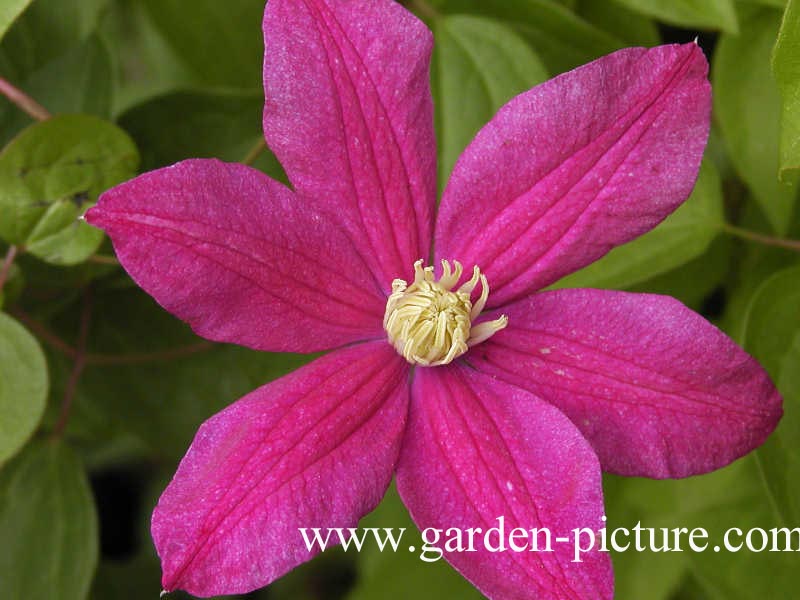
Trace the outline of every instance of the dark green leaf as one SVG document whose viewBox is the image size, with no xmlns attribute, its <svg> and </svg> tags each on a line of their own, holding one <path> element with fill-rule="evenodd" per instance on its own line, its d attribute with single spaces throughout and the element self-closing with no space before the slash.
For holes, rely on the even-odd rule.
<svg viewBox="0 0 800 600">
<path fill-rule="evenodd" d="M 83 467 L 67 445 L 51 441 L 31 445 L 0 472 L 0 539 L 4 540 L 0 548 L 0 578 L 4 598 L 16 599 L 79 600 L 87 597 L 98 556 L 98 529 L 94 503 Z"/>
<path fill-rule="evenodd" d="M 5 75 L 16 81 L 22 81 L 31 73 L 53 59 L 67 52 L 87 39 L 96 29 L 102 13 L 109 0 L 34 0 L 22 16 L 18 18 L 3 40 L 0 49 L 0 67 Z"/>
<path fill-rule="evenodd" d="M 743 11 L 741 36 L 722 35 L 714 60 L 713 80 L 716 115 L 727 143 L 731 159 L 738 172 L 751 190 L 774 230 L 782 234 L 788 230 L 797 188 L 784 184 L 779 181 L 780 96 L 769 67 L 771 54 L 780 21 L 780 14 L 769 9 L 754 10 Z"/>
<path fill-rule="evenodd" d="M 138 153 L 130 138 L 112 123 L 84 115 L 63 115 L 30 126 L 0 153 L 0 235 L 6 242 L 26 247 L 26 251 L 48 262 L 65 265 L 81 262 L 94 252 L 102 240 L 103 233 L 77 220 L 104 190 L 135 175 L 138 163 Z"/>
<path fill-rule="evenodd" d="M 96 36 L 92 36 L 83 43 L 72 48 L 64 54 L 54 59 L 30 74 L 18 84 L 28 94 L 53 114 L 66 113 L 85 113 L 107 118 L 111 115 L 113 88 L 111 61 L 106 48 Z M 9 140 L 31 122 L 31 118 L 16 107 L 8 106 L 0 110 L 0 139 Z"/>
<path fill-rule="evenodd" d="M 161 32 L 164 38 L 200 80 L 209 85 L 259 90 L 262 85 L 261 71 L 263 60 L 263 36 L 261 27 L 264 8 L 264 0 L 230 0 L 226 2 L 215 0 L 194 0 L 189 7 L 184 0 L 143 0 L 153 21 Z"/>
<path fill-rule="evenodd" d="M 0 311 L 4 307 L 14 302 L 18 297 L 23 289 L 25 280 L 19 267 L 16 263 L 11 263 L 5 282 L 0 290 Z"/>
<path fill-rule="evenodd" d="M 143 150 L 143 165 L 145 169 L 152 169 L 192 157 L 213 157 L 231 161 L 241 161 L 252 147 L 262 139 L 261 122 L 263 107 L 263 93 L 245 94 L 234 94 L 180 91 L 161 96 L 139 105 L 122 115 L 120 122 Z M 270 152 L 266 152 L 256 165 L 279 179 L 283 178 L 279 165 Z"/>
<path fill-rule="evenodd" d="M 800 168 L 800 0 L 789 0 L 774 50 L 772 68 L 782 96 L 781 134 L 780 147 L 780 164 L 782 177 L 792 171 L 796 181 L 796 173 Z"/>
<path fill-rule="evenodd" d="M 496 111 L 512 97 L 547 79 L 547 74 L 541 62 L 528 45 L 509 28 L 487 18 L 467 16 L 450 16 L 438 20 L 435 25 L 436 46 L 434 62 L 434 81 L 439 149 L 439 181 L 443 186 L 458 157 L 480 128 L 489 121 Z"/>
<path fill-rule="evenodd" d="M 188 327 L 164 311 L 142 292 L 131 288 L 100 291 L 99 286 L 93 300 L 96 309 L 92 322 L 88 351 L 94 356 L 113 357 L 111 364 L 90 360 L 81 378 L 67 430 L 70 439 L 80 440 L 92 452 L 106 452 L 117 436 L 133 436 L 151 455 L 177 462 L 185 452 L 199 425 L 210 416 L 254 389 L 311 360 L 307 356 L 258 352 L 232 345 L 206 344 L 193 334 Z M 59 400 L 72 363 L 64 357 L 52 355 L 53 397 Z M 67 339 L 73 334 L 78 317 L 76 309 L 65 314 L 54 326 Z M 133 358 L 128 364 L 115 364 L 114 358 L 127 362 L 124 357 Z"/>
<path fill-rule="evenodd" d="M 22 326 L 4 313 L 0 313 L 0 465 L 16 453 L 33 433 L 41 420 L 45 408 L 48 386 L 48 372 L 43 353 L 33 336 Z"/>
</svg>

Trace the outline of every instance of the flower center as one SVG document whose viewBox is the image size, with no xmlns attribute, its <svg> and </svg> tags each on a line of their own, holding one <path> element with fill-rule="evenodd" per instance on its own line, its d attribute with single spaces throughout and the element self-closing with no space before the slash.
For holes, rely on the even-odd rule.
<svg viewBox="0 0 800 600">
<path fill-rule="evenodd" d="M 507 325 L 509 319 L 504 315 L 495 320 L 473 325 L 473 321 L 479 316 L 487 301 L 489 292 L 486 276 L 475 265 L 472 278 L 453 291 L 463 272 L 462 265 L 457 261 L 453 261 L 454 271 L 448 261 L 442 260 L 443 273 L 439 281 L 434 280 L 433 266 L 422 267 L 423 261 L 419 260 L 414 263 L 415 279 L 410 286 L 403 279 L 395 279 L 392 283 L 392 292 L 387 301 L 384 319 L 384 327 L 393 346 L 409 363 L 430 366 L 447 364 L 466 352 L 469 348 L 484 341 Z M 470 297 L 477 284 L 481 283 L 481 294 L 473 306 Z"/>
</svg>

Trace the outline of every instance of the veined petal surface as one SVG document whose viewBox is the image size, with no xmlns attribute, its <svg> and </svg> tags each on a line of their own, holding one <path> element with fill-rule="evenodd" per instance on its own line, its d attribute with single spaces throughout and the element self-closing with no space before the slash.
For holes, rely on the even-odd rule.
<svg viewBox="0 0 800 600">
<path fill-rule="evenodd" d="M 352 527 L 379 503 L 391 479 L 404 429 L 408 400 L 408 367 L 386 342 L 373 342 L 337 350 L 272 383 L 263 386 L 208 420 L 201 428 L 152 515 L 152 535 L 162 563 L 164 589 L 183 589 L 197 596 L 242 593 L 261 587 L 314 556 L 319 550 L 309 551 L 298 528 Z"/>
<path fill-rule="evenodd" d="M 480 528 L 473 551 L 445 552 L 445 558 L 491 600 L 609 600 L 613 594 L 613 578 L 609 554 L 594 550 L 582 556 L 584 562 L 573 562 L 573 545 L 556 542 L 556 537 L 570 537 L 574 528 L 600 529 L 604 526 L 600 468 L 593 450 L 574 425 L 556 409 L 526 391 L 473 370 L 458 362 L 444 367 L 419 368 L 415 371 L 409 420 L 397 472 L 398 491 L 420 529 L 432 527 L 445 531 L 458 527 L 466 537 L 468 528 Z M 514 528 L 526 529 L 529 550 L 515 551 L 506 542 L 507 551 L 491 552 L 484 547 L 483 536 L 488 529 L 499 526 L 498 517 L 503 517 L 506 539 Z M 552 551 L 545 551 L 544 537 L 539 537 L 539 551 L 530 550 L 533 528 L 550 530 Z"/>
<path fill-rule="evenodd" d="M 120 261 L 134 280 L 168 310 L 191 325 L 198 334 L 216 341 L 229 342 L 267 351 L 313 352 L 365 339 L 383 337 L 382 321 L 385 299 L 369 270 L 343 230 L 320 211 L 254 168 L 211 160 L 189 160 L 138 177 L 103 194 L 98 204 L 87 212 L 86 220 L 109 233 Z"/>
<path fill-rule="evenodd" d="M 510 101 L 476 137 L 458 161 L 445 191 L 436 227 L 436 257 L 459 260 L 466 265 L 479 265 L 492 287 L 489 306 L 497 306 L 541 288 L 605 255 L 609 250 L 653 228 L 687 198 L 695 182 L 708 133 L 711 107 L 706 58 L 696 44 L 623 49 L 544 83 Z"/>
<path fill-rule="evenodd" d="M 559 407 L 585 435 L 597 452 L 604 470 L 623 475 L 659 478 L 690 476 L 719 468 L 759 446 L 775 427 L 782 413 L 780 396 L 763 368 L 721 331 L 676 300 L 666 296 L 586 289 L 566 289 L 540 293 L 501 308 L 509 318 L 508 327 L 474 349 L 467 358 L 476 369 L 524 388 Z"/>
<path fill-rule="evenodd" d="M 387 292 L 394 277 L 411 277 L 413 261 L 429 256 L 436 187 L 436 153 L 429 76 L 432 34 L 419 20 L 394 0 L 269 0 L 264 17 L 265 50 L 264 82 L 265 90 L 264 130 L 267 142 L 281 162 L 295 190 L 337 211 Z"/>
</svg>

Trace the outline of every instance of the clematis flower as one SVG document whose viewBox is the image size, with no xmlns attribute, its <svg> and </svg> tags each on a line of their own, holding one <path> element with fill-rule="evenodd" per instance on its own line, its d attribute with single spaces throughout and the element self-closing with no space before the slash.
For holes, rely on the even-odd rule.
<svg viewBox="0 0 800 600">
<path fill-rule="evenodd" d="M 549 528 L 554 538 L 579 528 L 604 526 L 601 472 L 660 478 L 689 476 L 722 467 L 761 444 L 781 416 L 781 399 L 761 367 L 714 326 L 669 297 L 587 289 L 540 290 L 654 227 L 686 199 L 695 182 L 709 127 L 710 99 L 706 60 L 696 44 L 625 49 L 557 77 L 511 100 L 477 135 L 455 166 L 436 213 L 435 150 L 429 75 L 432 34 L 413 15 L 391 0 L 269 0 L 263 23 L 266 44 L 264 134 L 291 181 L 292 191 L 250 167 L 195 159 L 146 174 L 106 192 L 85 218 L 109 233 L 121 262 L 137 283 L 203 337 L 266 351 L 329 352 L 299 370 L 252 392 L 203 424 L 153 513 L 152 534 L 163 565 L 163 586 L 203 596 L 243 592 L 266 585 L 311 557 L 297 528 L 352 527 L 377 505 L 395 474 L 399 493 L 419 528 L 490 528 L 503 516 L 507 528 Z M 491 599 L 607 599 L 614 594 L 609 555 L 595 550 L 574 564 L 571 545 L 554 544 L 553 552 L 447 553 L 450 563 Z"/>
</svg>

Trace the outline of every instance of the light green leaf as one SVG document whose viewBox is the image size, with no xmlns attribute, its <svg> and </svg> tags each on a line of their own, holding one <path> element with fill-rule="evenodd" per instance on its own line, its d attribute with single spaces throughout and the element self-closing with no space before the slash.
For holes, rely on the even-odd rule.
<svg viewBox="0 0 800 600">
<path fill-rule="evenodd" d="M 797 179 L 796 174 L 800 167 L 800 0 L 789 0 L 774 50 L 772 64 L 773 72 L 779 87 L 782 99 L 780 154 L 781 179 L 786 178 L 791 171 L 795 182 Z"/>
<path fill-rule="evenodd" d="M 695 189 L 687 201 L 655 229 L 629 243 L 614 249 L 605 257 L 581 270 L 566 277 L 558 283 L 556 287 L 579 287 L 624 288 L 644 281 L 688 262 L 704 252 L 721 229 L 723 218 L 721 185 L 716 169 L 710 161 L 704 161 Z"/>
<path fill-rule="evenodd" d="M 513 29 L 532 46 L 551 74 L 561 73 L 625 46 L 625 42 L 595 27 L 563 6 L 548 0 L 505 0 L 501 2 L 487 2 L 483 0 L 432 0 L 431 3 L 440 14 L 438 18 L 445 14 L 469 14 L 485 16 L 499 21 Z"/>
<path fill-rule="evenodd" d="M 676 268 L 626 288 L 629 292 L 652 293 L 672 296 L 697 312 L 706 313 L 709 304 L 715 316 L 721 309 L 715 301 L 721 297 L 714 292 L 721 289 L 730 264 L 733 246 L 731 239 L 725 236 L 717 236 L 706 252 Z"/>
<path fill-rule="evenodd" d="M 346 600 L 370 600 L 374 598 L 385 600 L 405 600 L 409 598 L 457 598 L 465 600 L 477 600 L 483 597 L 478 591 L 454 570 L 443 558 L 435 562 L 426 562 L 420 559 L 422 540 L 417 528 L 409 516 L 394 486 L 392 486 L 379 506 L 359 523 L 359 527 L 393 528 L 397 536 L 401 527 L 405 530 L 396 553 L 389 548 L 381 552 L 375 544 L 366 545 L 357 558 L 360 576 L 357 584 Z M 409 550 L 412 545 L 415 551 Z"/>
<path fill-rule="evenodd" d="M 733 33 L 738 31 L 736 12 L 732 0 L 614 0 L 617 2 L 643 14 L 649 15 L 670 24 L 688 28 L 717 29 Z"/>
<path fill-rule="evenodd" d="M 765 481 L 776 509 L 787 525 L 794 526 L 800 519 L 800 501 L 798 497 L 798 482 L 800 478 L 800 450 L 797 445 L 800 438 L 800 324 L 800 265 L 778 272 L 764 282 L 754 295 L 746 314 L 744 334 L 744 344 L 747 350 L 756 357 L 772 376 L 784 398 L 784 416 L 777 429 L 763 447 L 758 451 L 759 463 L 764 472 Z"/>
<path fill-rule="evenodd" d="M 758 469 L 752 456 L 741 459 L 722 469 L 705 475 L 678 480 L 659 481 L 646 479 L 606 477 L 608 528 L 624 527 L 631 529 L 639 520 L 642 527 L 662 529 L 702 527 L 708 534 L 708 549 L 697 554 L 687 548 L 685 536 L 683 553 L 654 553 L 646 550 L 641 557 L 666 569 L 673 569 L 675 561 L 683 561 L 703 590 L 703 595 L 691 597 L 718 600 L 759 600 L 763 598 L 792 598 L 800 580 L 800 573 L 796 567 L 797 558 L 794 552 L 752 552 L 745 548 L 738 552 L 731 552 L 724 547 L 724 535 L 730 528 L 739 528 L 744 532 L 757 527 L 768 530 L 781 525 L 765 494 Z M 617 600 L 639 600 L 642 596 L 621 597 Z M 643 535 L 647 545 L 649 536 Z"/>
<path fill-rule="evenodd" d="M 771 52 L 779 26 L 779 13 L 768 9 L 742 10 L 742 31 L 740 36 L 722 35 L 714 59 L 713 83 L 714 91 L 714 108 L 728 147 L 730 157 L 739 174 L 751 190 L 774 230 L 780 234 L 785 234 L 788 228 L 798 187 L 781 183 L 778 179 L 779 164 L 780 113 L 781 105 L 778 89 L 769 68 Z"/>
<path fill-rule="evenodd" d="M 439 182 L 443 185 L 462 151 L 482 126 L 486 124 L 500 107 L 514 96 L 547 79 L 547 74 L 541 62 L 528 45 L 509 28 L 487 18 L 468 16 L 450 16 L 438 20 L 435 25 L 436 46 L 433 77 L 436 100 L 436 116 L 439 144 Z"/>
<path fill-rule="evenodd" d="M 0 3 L 0 38 L 2 38 L 11 25 L 20 14 L 25 10 L 32 0 L 4 0 L 4 2 Z"/>
<path fill-rule="evenodd" d="M 98 527 L 94 503 L 84 469 L 69 447 L 60 442 L 34 443 L 0 471 L 0 540 L 0 578 L 4 598 L 17 599 L 78 600 L 87 596 L 98 557 Z"/>
<path fill-rule="evenodd" d="M 786 6 L 788 0 L 740 0 L 738 1 L 744 3 L 757 4 L 782 9 Z"/>
<path fill-rule="evenodd" d="M 48 386 L 48 372 L 43 353 L 37 342 L 25 328 L 4 313 L 0 313 L 0 465 L 20 449 L 36 429 L 44 412 Z"/>
<path fill-rule="evenodd" d="M 184 0 L 143 0 L 154 23 L 168 43 L 200 80 L 208 85 L 244 89 L 260 90 L 262 85 L 261 73 L 263 60 L 263 36 L 261 27 L 264 8 L 264 0 L 230 0 L 226 2 L 215 0 L 194 0 L 189 8 Z"/>
<path fill-rule="evenodd" d="M 0 237 L 9 243 L 25 247 L 27 252 L 53 264 L 68 265 L 82 262 L 96 250 L 102 240 L 102 233 L 77 219 L 96 201 L 99 194 L 112 186 L 133 176 L 138 166 L 138 154 L 135 146 L 125 132 L 109 122 L 85 115 L 63 115 L 30 126 L 7 146 L 0 155 Z"/>
</svg>

